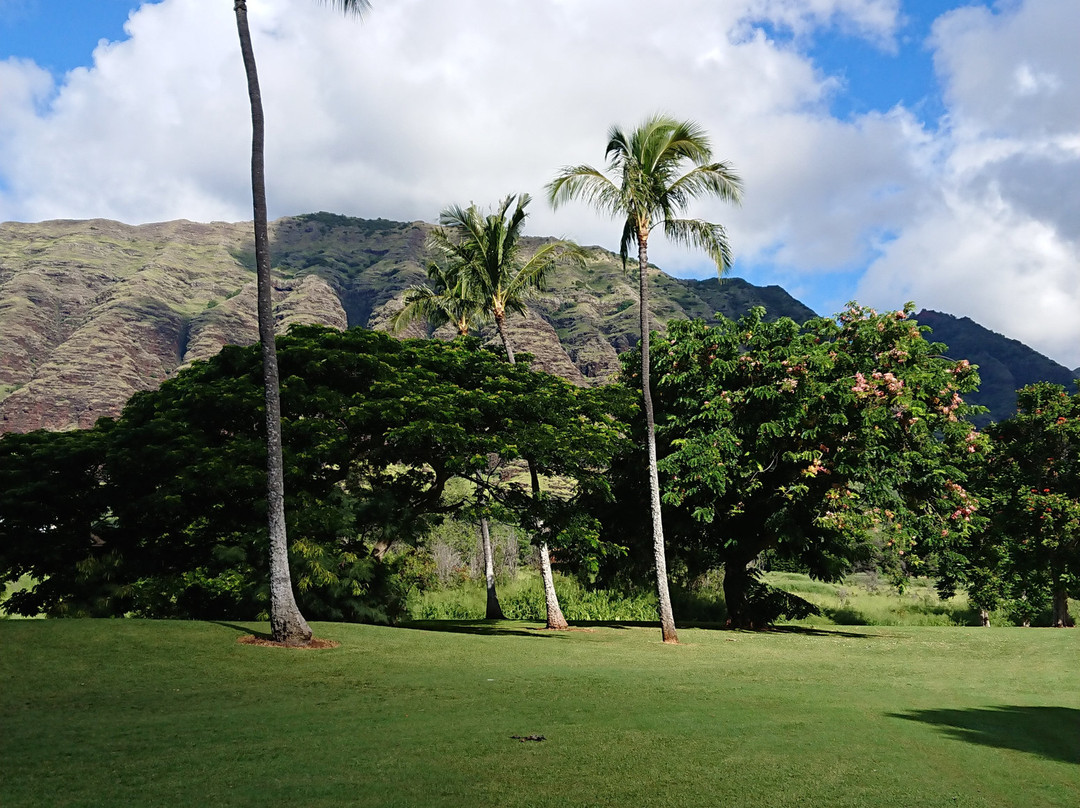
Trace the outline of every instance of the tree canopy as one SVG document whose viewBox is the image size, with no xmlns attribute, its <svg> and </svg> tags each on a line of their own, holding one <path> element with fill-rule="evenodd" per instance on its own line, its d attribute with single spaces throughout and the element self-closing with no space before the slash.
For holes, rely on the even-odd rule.
<svg viewBox="0 0 1080 808">
<path fill-rule="evenodd" d="M 761 625 L 799 606 L 761 588 L 754 565 L 763 552 L 797 562 L 815 577 L 837 581 L 857 563 L 875 561 L 896 571 L 913 569 L 969 531 L 977 500 L 965 489 L 969 460 L 981 452 L 986 441 L 965 421 L 962 395 L 978 383 L 972 367 L 942 358 L 942 346 L 927 342 L 906 311 L 883 313 L 852 306 L 836 320 L 818 319 L 801 326 L 787 319 L 766 323 L 760 308 L 738 322 L 724 319 L 713 328 L 700 321 L 673 322 L 657 342 L 651 366 L 656 380 L 657 433 L 666 523 L 682 561 L 700 572 L 723 563 L 728 617 L 734 625 Z M 634 375 L 634 359 L 627 360 L 627 374 Z"/>
<path fill-rule="evenodd" d="M 358 329 L 346 332 L 299 326 L 277 342 L 282 370 L 283 439 L 292 552 L 300 601 L 311 614 L 330 619 L 389 619 L 405 593 L 386 590 L 411 562 L 408 552 L 387 555 L 390 546 L 407 547 L 446 514 L 477 511 L 475 498 L 447 496 L 447 482 L 458 477 L 527 527 L 542 519 L 553 525 L 570 523 L 565 514 L 577 489 L 602 490 L 604 461 L 623 438 L 602 400 L 612 393 L 579 390 L 561 379 L 504 362 L 475 345 L 405 340 Z M 0 493 L 3 578 L 31 573 L 39 583 L 10 604 L 23 612 L 254 617 L 266 608 L 262 464 L 265 460 L 258 349 L 228 347 L 211 361 L 196 363 L 157 390 L 136 395 L 115 422 L 104 420 L 86 433 L 35 433 L 0 440 L 0 478 L 25 481 Z M 527 453 L 541 474 L 563 478 L 568 496 L 532 502 L 508 470 Z"/>
</svg>

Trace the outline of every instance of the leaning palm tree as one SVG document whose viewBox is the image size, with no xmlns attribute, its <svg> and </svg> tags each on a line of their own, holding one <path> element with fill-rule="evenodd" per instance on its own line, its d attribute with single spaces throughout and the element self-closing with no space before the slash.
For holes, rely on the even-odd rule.
<svg viewBox="0 0 1080 808">
<path fill-rule="evenodd" d="M 252 120 L 252 153 L 251 166 L 255 249 L 257 273 L 259 334 L 262 351 L 267 443 L 267 498 L 270 558 L 270 618 L 272 639 L 290 645 L 307 645 L 312 634 L 295 601 L 289 568 L 284 507 L 284 493 L 279 384 L 271 294 L 270 260 L 264 163 L 264 120 L 259 83 L 247 16 L 246 0 L 234 0 L 234 9 L 247 80 Z M 328 0 L 345 13 L 360 14 L 370 6 L 367 0 Z"/>
<path fill-rule="evenodd" d="M 465 208 L 450 205 L 440 216 L 440 227 L 434 231 L 430 241 L 432 247 L 452 270 L 461 295 L 483 302 L 483 308 L 494 321 L 510 363 L 515 364 L 515 354 L 506 329 L 506 314 L 513 313 L 528 314 L 527 297 L 530 292 L 540 290 L 551 271 L 562 263 L 584 265 L 584 252 L 577 244 L 560 240 L 546 242 L 526 259 L 523 252 L 522 235 L 530 195 L 522 193 L 516 197 L 510 195 L 503 199 L 494 212 L 484 216 L 475 205 Z M 555 594 L 548 542 L 540 541 L 541 568 L 547 609 L 547 627 L 555 629 L 569 628 Z M 529 465 L 533 496 L 540 495 L 539 479 L 531 459 L 526 458 Z M 489 572 L 489 605 L 493 585 Z M 485 550 L 490 552 L 490 542 L 486 542 Z M 492 568 L 490 561 L 485 559 L 488 569 Z"/>
<path fill-rule="evenodd" d="M 629 133 L 614 125 L 609 131 L 606 155 L 610 177 L 589 165 L 567 166 L 547 187 L 550 201 L 554 207 L 577 197 L 624 222 L 619 250 L 625 270 L 631 245 L 637 246 L 639 281 L 641 376 L 647 438 L 648 468 L 656 574 L 663 642 L 676 643 L 677 639 L 668 586 L 656 453 L 654 413 L 649 380 L 648 239 L 653 227 L 661 227 L 666 235 L 677 243 L 704 249 L 722 275 L 731 265 L 731 253 L 723 226 L 679 216 L 694 198 L 708 194 L 736 204 L 741 198 L 741 182 L 727 163 L 713 162 L 708 137 L 698 124 L 656 114 Z"/>
</svg>

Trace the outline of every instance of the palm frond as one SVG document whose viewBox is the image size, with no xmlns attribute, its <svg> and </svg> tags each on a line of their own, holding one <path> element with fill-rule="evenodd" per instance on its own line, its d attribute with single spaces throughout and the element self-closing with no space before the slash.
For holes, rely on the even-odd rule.
<svg viewBox="0 0 1080 808">
<path fill-rule="evenodd" d="M 698 248 L 706 252 L 716 265 L 718 272 L 722 275 L 728 270 L 733 262 L 732 255 L 726 232 L 722 225 L 711 223 L 698 219 L 664 219 L 663 226 L 665 234 L 672 242 L 685 246 Z"/>
<path fill-rule="evenodd" d="M 351 14 L 362 18 L 371 8 L 371 3 L 367 0 L 321 0 L 319 1 L 330 6 L 346 14 Z"/>
<path fill-rule="evenodd" d="M 594 167 L 587 165 L 565 166 L 556 178 L 546 186 L 549 201 L 555 208 L 576 198 L 614 216 L 622 215 L 622 195 L 620 189 L 606 176 Z"/>
</svg>

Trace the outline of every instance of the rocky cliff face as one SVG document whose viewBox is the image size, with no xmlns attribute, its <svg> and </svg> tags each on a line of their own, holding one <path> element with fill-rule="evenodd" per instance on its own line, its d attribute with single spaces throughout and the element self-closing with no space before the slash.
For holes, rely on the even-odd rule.
<svg viewBox="0 0 1080 808">
<path fill-rule="evenodd" d="M 133 392 L 153 388 L 190 362 L 216 354 L 224 344 L 251 344 L 257 340 L 254 266 L 250 224 L 172 222 L 139 226 L 95 220 L 0 224 L 0 432 L 89 427 L 99 416 L 116 416 Z M 406 288 L 425 279 L 422 268 L 429 225 L 353 219 L 329 213 L 282 219 L 272 224 L 272 251 L 276 275 L 275 308 L 279 333 L 296 323 L 387 328 Z M 531 303 L 530 317 L 511 319 L 509 332 L 517 350 L 534 354 L 534 366 L 583 384 L 599 383 L 618 371 L 617 353 L 637 343 L 636 282 L 624 275 L 617 255 L 592 247 L 586 269 L 556 272 L 548 292 Z M 777 288 L 761 289 L 736 279 L 720 283 L 677 280 L 653 268 L 651 313 L 658 328 L 672 318 L 711 317 L 716 310 L 735 317 L 754 305 L 766 305 L 771 315 L 805 319 L 814 313 Z M 427 336 L 423 325 L 414 325 L 407 336 Z"/>
<path fill-rule="evenodd" d="M 0 238 L 0 431 L 26 431 L 38 428 L 60 429 L 91 426 L 99 416 L 116 415 L 133 392 L 153 388 L 187 362 L 215 355 L 225 343 L 250 344 L 257 340 L 254 273 L 237 260 L 249 238 L 247 225 L 175 222 L 137 227 L 99 220 L 2 225 Z M 310 322 L 345 327 L 345 313 L 330 285 L 314 276 L 282 285 L 275 295 L 279 330 L 295 322 Z"/>
</svg>

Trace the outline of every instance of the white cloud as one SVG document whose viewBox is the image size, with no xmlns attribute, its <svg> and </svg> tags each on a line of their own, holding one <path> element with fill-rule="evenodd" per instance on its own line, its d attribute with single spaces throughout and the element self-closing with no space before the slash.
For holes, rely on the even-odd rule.
<svg viewBox="0 0 1080 808">
<path fill-rule="evenodd" d="M 822 26 L 835 26 L 849 34 L 867 38 L 886 50 L 895 50 L 895 36 L 902 19 L 900 11 L 900 0 L 748 0 L 743 17 L 744 23 L 767 22 L 790 31 L 798 38 L 809 37 Z"/>
<path fill-rule="evenodd" d="M 885 307 L 913 297 L 918 304 L 965 314 L 1078 365 L 1080 350 L 1050 334 L 1068 331 L 1080 297 L 1075 285 L 1080 219 L 1080 50 L 1074 47 L 1075 0 L 1040 0 L 952 10 L 936 22 L 931 43 L 948 113 L 940 128 L 925 128 L 903 107 L 841 121 L 829 116 L 829 102 L 842 85 L 809 62 L 801 45 L 824 26 L 892 50 L 904 22 L 899 0 L 681 0 L 660 12 L 650 0 L 482 0 L 377 2 L 363 21 L 351 20 L 307 0 L 251 0 L 249 7 L 268 123 L 268 183 L 272 216 L 322 209 L 359 216 L 433 220 L 449 202 L 492 204 L 509 192 L 529 191 L 536 197 L 561 165 L 587 162 L 602 166 L 606 131 L 613 122 L 629 126 L 658 110 L 697 120 L 712 134 L 717 158 L 729 160 L 747 183 L 743 208 L 703 203 L 693 213 L 727 224 L 737 255 L 807 286 L 871 265 L 857 294 Z M 0 61 L 0 219 L 111 217 L 134 223 L 176 218 L 238 220 L 250 217 L 247 101 L 231 4 L 201 0 L 162 0 L 132 13 L 125 41 L 100 45 L 91 66 L 69 73 L 57 84 L 34 63 Z M 537 198 L 528 232 L 571 236 L 585 243 L 617 247 L 618 226 L 577 205 L 553 213 Z M 653 260 L 671 270 L 698 275 L 709 272 L 700 256 L 676 250 L 658 239 L 650 247 Z M 776 43 L 755 25 L 763 21 L 794 34 L 794 42 Z M 838 290 L 817 296 L 845 300 L 855 294 Z"/>
<path fill-rule="evenodd" d="M 1069 0 L 1030 0 L 993 11 L 982 7 L 962 8 L 945 15 L 935 23 L 932 42 L 950 113 L 946 127 L 937 135 L 941 163 L 932 170 L 925 200 L 881 259 L 871 265 L 860 286 L 860 294 L 875 302 L 895 299 L 899 289 L 925 306 L 970 316 L 976 321 L 1023 341 L 1072 367 L 1080 364 L 1080 323 L 1075 314 L 1080 301 L 1080 88 L 1080 53 L 1075 45 L 1076 6 Z"/>
</svg>

